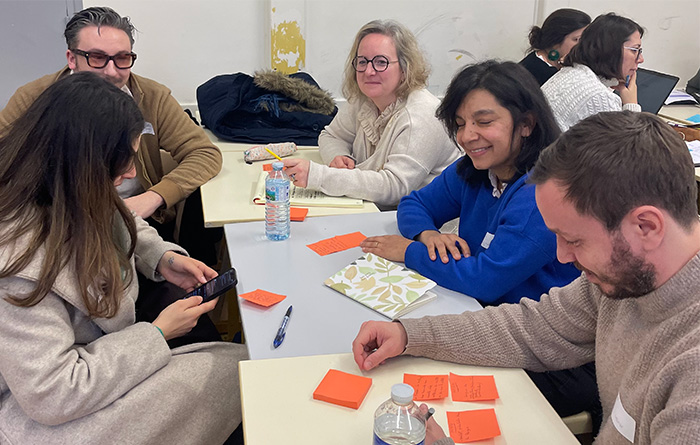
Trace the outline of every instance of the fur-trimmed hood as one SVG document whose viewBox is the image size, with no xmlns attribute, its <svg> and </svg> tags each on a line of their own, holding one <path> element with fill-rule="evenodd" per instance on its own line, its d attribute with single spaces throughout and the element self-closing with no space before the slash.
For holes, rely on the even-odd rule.
<svg viewBox="0 0 700 445">
<path fill-rule="evenodd" d="M 301 111 L 317 113 L 327 115 L 333 114 L 335 109 L 335 103 L 330 93 L 299 78 L 290 77 L 278 71 L 268 70 L 254 72 L 254 83 L 259 87 L 269 91 L 281 93 L 283 95 L 298 102 L 299 103 L 288 103 L 280 104 L 280 108 L 286 111 Z"/>
</svg>

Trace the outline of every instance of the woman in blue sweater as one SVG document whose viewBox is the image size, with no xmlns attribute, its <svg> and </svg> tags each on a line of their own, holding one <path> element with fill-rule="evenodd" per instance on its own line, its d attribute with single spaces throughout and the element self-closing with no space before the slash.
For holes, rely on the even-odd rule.
<svg viewBox="0 0 700 445">
<path fill-rule="evenodd" d="M 363 250 L 392 260 L 405 262 L 406 266 L 432 279 L 442 286 L 472 296 L 484 304 L 517 303 L 523 296 L 537 300 L 552 287 L 566 285 L 581 273 L 572 265 L 563 265 L 556 260 L 556 236 L 547 229 L 536 206 L 534 186 L 526 183 L 527 172 L 535 163 L 541 150 L 555 140 L 560 132 L 540 88 L 523 67 L 511 62 L 487 61 L 464 69 L 454 77 L 437 112 L 452 139 L 464 150 L 466 155 L 454 163 L 428 185 L 402 199 L 398 208 L 398 225 L 403 236 L 370 237 L 362 243 Z M 459 216 L 459 235 L 439 232 L 439 227 Z"/>
<path fill-rule="evenodd" d="M 541 151 L 559 136 L 560 131 L 538 84 L 525 68 L 516 63 L 487 61 L 465 68 L 454 77 L 437 112 L 452 139 L 467 154 L 446 169 L 428 185 L 403 198 L 398 207 L 398 224 L 402 235 L 369 237 L 361 245 L 363 250 L 391 260 L 405 262 L 406 266 L 432 279 L 442 286 L 470 295 L 485 304 L 516 303 L 523 297 L 537 300 L 552 287 L 567 285 L 581 273 L 572 265 L 559 263 L 556 257 L 556 237 L 545 225 L 536 205 L 534 185 L 527 183 L 528 170 L 534 165 Z M 577 368 L 543 373 L 527 373 L 561 417 L 587 410 L 592 414 L 595 433 L 599 427 L 602 415 L 596 384 L 594 362 Z M 459 235 L 441 233 L 438 228 L 459 216 Z"/>
</svg>

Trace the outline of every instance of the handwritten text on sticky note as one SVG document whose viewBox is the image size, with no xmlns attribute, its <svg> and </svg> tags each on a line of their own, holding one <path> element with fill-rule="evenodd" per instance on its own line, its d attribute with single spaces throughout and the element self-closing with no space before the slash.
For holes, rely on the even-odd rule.
<svg viewBox="0 0 700 445">
<path fill-rule="evenodd" d="M 482 376 L 462 376 L 450 373 L 450 386 L 453 401 L 481 401 L 498 399 L 499 397 L 494 378 L 492 375 Z"/>
<path fill-rule="evenodd" d="M 448 395 L 448 375 L 424 375 L 404 374 L 404 383 L 408 384 L 414 388 L 414 400 L 420 401 L 431 400 L 438 400 L 446 398 Z"/>
<path fill-rule="evenodd" d="M 276 294 L 263 290 L 257 289 L 254 291 L 238 295 L 239 297 L 246 300 L 264 307 L 268 307 L 275 304 L 280 302 L 287 297 L 284 295 Z"/>
</svg>

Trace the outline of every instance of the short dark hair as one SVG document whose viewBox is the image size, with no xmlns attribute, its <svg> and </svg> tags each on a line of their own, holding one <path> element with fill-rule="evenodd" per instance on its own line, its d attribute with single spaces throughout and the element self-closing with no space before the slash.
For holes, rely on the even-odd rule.
<svg viewBox="0 0 700 445">
<path fill-rule="evenodd" d="M 579 10 L 567 8 L 562 8 L 551 13 L 544 21 L 542 27 L 534 26 L 531 29 L 529 35 L 530 50 L 540 50 L 549 49 L 562 42 L 567 35 L 575 31 L 585 27 L 591 23 L 591 17 L 587 14 Z"/>
<path fill-rule="evenodd" d="M 693 163 L 687 147 L 680 136 L 667 124 L 652 114 L 623 111 L 598 113 L 583 120 L 572 127 L 555 142 L 544 150 L 529 177 L 530 183 L 541 184 L 549 180 L 555 180 L 567 189 L 566 197 L 582 215 L 590 215 L 601 221 L 610 232 L 617 230 L 622 220 L 632 209 L 644 205 L 651 205 L 667 211 L 683 227 L 690 228 L 693 223 L 698 221 L 697 190 Z"/>
<path fill-rule="evenodd" d="M 438 109 L 436 115 L 442 122 L 452 140 L 457 144 L 456 138 L 458 127 L 456 120 L 457 111 L 468 94 L 474 90 L 484 90 L 493 95 L 500 105 L 509 111 L 513 121 L 514 138 L 517 126 L 531 115 L 536 123 L 529 137 L 524 138 L 520 152 L 515 162 L 516 177 L 522 176 L 533 166 L 541 150 L 555 140 L 561 133 L 549 106 L 537 82 L 529 71 L 518 63 L 489 60 L 465 67 L 454 76 Z M 482 174 L 475 172 L 472 161 L 468 156 L 464 156 L 458 165 L 459 174 L 469 180 L 486 177 L 486 171 Z"/>
<path fill-rule="evenodd" d="M 565 58 L 563 65 L 568 66 L 575 64 L 584 64 L 597 75 L 610 79 L 615 79 L 621 77 L 622 53 L 622 47 L 625 41 L 637 30 L 642 37 L 645 31 L 641 26 L 632 20 L 612 13 L 608 13 L 597 17 L 582 33 L 580 41 L 568 54 Z"/>
<path fill-rule="evenodd" d="M 78 39 L 79 32 L 84 28 L 90 26 L 95 26 L 99 28 L 104 26 L 118 29 L 124 31 L 129 38 L 132 48 L 134 43 L 134 34 L 135 28 L 128 17 L 122 17 L 115 11 L 108 7 L 90 7 L 76 13 L 67 23 L 64 33 L 68 49 L 77 49 Z"/>
</svg>

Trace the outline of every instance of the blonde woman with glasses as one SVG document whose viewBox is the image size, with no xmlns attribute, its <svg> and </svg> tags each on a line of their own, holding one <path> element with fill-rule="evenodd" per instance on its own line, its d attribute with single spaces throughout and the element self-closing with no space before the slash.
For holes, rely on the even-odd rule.
<svg viewBox="0 0 700 445">
<path fill-rule="evenodd" d="M 456 159 L 460 153 L 434 114 L 440 101 L 426 89 L 429 73 L 429 66 L 420 50 L 415 36 L 404 26 L 394 21 L 375 20 L 362 27 L 356 36 L 345 66 L 343 93 L 348 102 L 319 136 L 319 150 L 325 166 L 297 158 L 286 160 L 285 165 L 295 185 L 321 191 L 332 196 L 349 196 L 372 201 L 384 208 L 395 208 L 401 198 L 409 193 L 426 185 Z"/>
</svg>

